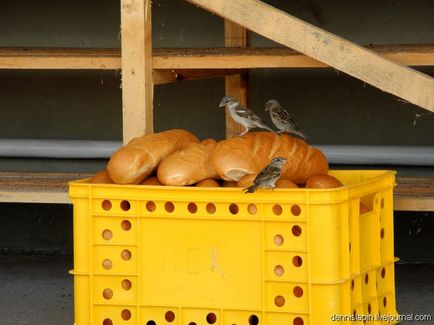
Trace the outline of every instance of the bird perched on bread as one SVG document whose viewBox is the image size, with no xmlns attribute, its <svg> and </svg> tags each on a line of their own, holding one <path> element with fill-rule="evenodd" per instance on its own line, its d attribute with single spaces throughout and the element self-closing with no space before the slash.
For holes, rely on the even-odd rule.
<svg viewBox="0 0 434 325">
<path fill-rule="evenodd" d="M 239 135 L 243 135 L 251 129 L 256 127 L 260 128 L 265 129 L 275 134 L 277 133 L 270 128 L 254 113 L 248 108 L 243 106 L 233 97 L 229 96 L 224 96 L 219 105 L 221 107 L 227 107 L 230 115 L 236 122 L 242 125 L 246 130 Z"/>
<path fill-rule="evenodd" d="M 265 111 L 269 111 L 271 119 L 275 126 L 279 129 L 279 133 L 285 132 L 290 134 L 295 135 L 303 139 L 307 138 L 302 132 L 291 117 L 289 113 L 281 106 L 277 100 L 272 99 L 265 103 Z"/>
<path fill-rule="evenodd" d="M 261 170 L 254 180 L 251 186 L 244 189 L 246 193 L 251 193 L 255 192 L 259 188 L 269 188 L 274 189 L 276 181 L 280 178 L 282 169 L 286 163 L 287 159 L 283 157 L 274 157 L 268 165 Z"/>
</svg>

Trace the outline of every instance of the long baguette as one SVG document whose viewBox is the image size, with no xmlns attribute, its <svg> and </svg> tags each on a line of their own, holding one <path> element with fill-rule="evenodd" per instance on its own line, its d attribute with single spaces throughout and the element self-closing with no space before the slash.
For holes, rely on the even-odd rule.
<svg viewBox="0 0 434 325">
<path fill-rule="evenodd" d="M 195 143 L 199 142 L 198 138 L 188 131 L 180 129 L 173 129 L 159 133 L 149 134 L 141 137 L 135 138 L 126 145 L 114 153 L 107 165 L 107 170 L 112 180 L 118 184 L 138 184 L 151 174 L 156 169 L 158 165 L 165 157 L 191 143 Z"/>
</svg>

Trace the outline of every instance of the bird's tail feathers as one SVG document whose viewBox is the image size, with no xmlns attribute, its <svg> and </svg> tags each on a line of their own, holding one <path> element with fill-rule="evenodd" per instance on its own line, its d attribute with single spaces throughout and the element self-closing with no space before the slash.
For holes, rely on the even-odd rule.
<svg viewBox="0 0 434 325">
<path fill-rule="evenodd" d="M 244 192 L 245 190 L 245 193 L 254 193 L 257 187 L 255 184 L 252 184 L 252 185 L 248 187 L 243 189 Z"/>
</svg>

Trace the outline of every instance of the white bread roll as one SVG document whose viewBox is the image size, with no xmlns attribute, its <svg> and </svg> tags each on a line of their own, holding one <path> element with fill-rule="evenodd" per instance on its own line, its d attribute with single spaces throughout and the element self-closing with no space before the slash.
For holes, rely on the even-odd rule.
<svg viewBox="0 0 434 325">
<path fill-rule="evenodd" d="M 158 166 L 157 175 L 160 182 L 165 185 L 179 186 L 190 185 L 194 184 L 202 180 L 212 178 L 219 178 L 210 161 L 210 156 L 217 143 L 214 139 L 209 139 L 199 143 L 192 143 L 166 157 Z"/>
<path fill-rule="evenodd" d="M 107 165 L 107 170 L 112 180 L 118 184 L 138 184 L 150 175 L 164 158 L 175 151 L 180 149 L 189 144 L 199 142 L 198 138 L 188 131 L 179 129 L 173 129 L 166 131 L 147 135 L 133 139 L 126 145 L 114 153 Z"/>
</svg>

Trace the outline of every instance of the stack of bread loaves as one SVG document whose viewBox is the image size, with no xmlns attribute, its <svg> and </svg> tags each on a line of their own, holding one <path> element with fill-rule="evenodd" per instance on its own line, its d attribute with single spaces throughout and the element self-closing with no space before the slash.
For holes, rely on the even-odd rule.
<svg viewBox="0 0 434 325">
<path fill-rule="evenodd" d="M 190 185 L 214 187 L 221 186 L 233 186 L 246 187 L 251 185 L 256 175 L 275 157 L 283 157 L 287 159 L 280 178 L 275 186 L 289 188 L 295 187 L 326 188 L 343 186 L 338 180 L 328 175 L 328 163 L 323 153 L 300 139 L 292 137 L 286 134 L 278 135 L 268 132 L 252 132 L 226 140 L 218 142 L 212 139 L 200 142 L 196 136 L 186 130 L 175 129 L 136 138 L 114 153 L 107 165 L 107 169 L 99 172 L 89 181 L 93 183 L 133 184 L 185 186 Z"/>
</svg>

